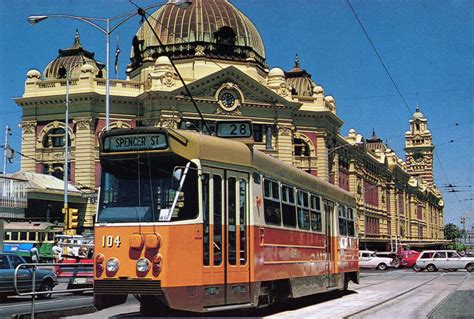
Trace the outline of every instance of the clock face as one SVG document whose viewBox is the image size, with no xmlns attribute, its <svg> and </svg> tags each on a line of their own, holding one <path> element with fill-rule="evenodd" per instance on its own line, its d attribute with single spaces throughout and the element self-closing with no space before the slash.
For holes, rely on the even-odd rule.
<svg viewBox="0 0 474 319">
<path fill-rule="evenodd" d="M 218 102 L 220 106 L 223 110 L 227 112 L 231 112 L 238 108 L 240 104 L 239 95 L 235 91 L 231 90 L 224 90 L 219 93 Z"/>
<path fill-rule="evenodd" d="M 235 97 L 232 93 L 228 92 L 226 92 L 221 95 L 220 99 L 222 103 L 222 105 L 226 108 L 231 108 L 234 106 L 235 102 Z"/>
</svg>

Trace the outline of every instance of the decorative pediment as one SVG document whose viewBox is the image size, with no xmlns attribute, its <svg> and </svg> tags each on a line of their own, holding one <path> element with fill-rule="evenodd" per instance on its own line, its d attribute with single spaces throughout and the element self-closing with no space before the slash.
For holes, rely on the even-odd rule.
<svg viewBox="0 0 474 319">
<path fill-rule="evenodd" d="M 297 110 L 301 104 L 289 101 L 280 96 L 270 89 L 236 68 L 231 66 L 198 80 L 188 84 L 188 88 L 193 96 L 194 100 L 201 102 L 218 102 L 219 92 L 225 86 L 236 86 L 241 94 L 239 102 L 242 102 L 242 107 L 258 107 Z M 177 89 L 168 93 L 171 97 L 186 97 L 187 93 L 183 86 Z"/>
</svg>

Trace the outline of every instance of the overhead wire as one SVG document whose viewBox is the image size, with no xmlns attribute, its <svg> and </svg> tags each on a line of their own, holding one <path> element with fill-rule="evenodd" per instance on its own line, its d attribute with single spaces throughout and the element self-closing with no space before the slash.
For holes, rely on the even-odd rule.
<svg viewBox="0 0 474 319">
<path fill-rule="evenodd" d="M 448 179 L 448 177 L 445 170 L 439 157 L 438 152 L 435 151 L 434 153 L 439 165 L 440 165 L 441 170 L 445 178 L 445 180 L 447 184 L 451 184 Z M 454 194 L 457 200 L 463 207 L 463 209 L 465 208 L 458 196 L 456 192 L 454 192 Z"/>
<path fill-rule="evenodd" d="M 394 79 L 388 69 L 381 56 L 375 46 L 369 35 L 349 0 L 346 0 L 347 3 L 364 33 L 371 46 L 391 81 L 409 113 L 411 114 L 412 112 Z M 443 173 L 446 181 L 448 182 L 448 178 L 441 161 L 437 152 L 435 152 L 435 155 Z M 455 192 L 455 196 L 459 203 L 463 202 L 459 198 Z M 454 142 L 452 139 L 449 143 Z"/>
<path fill-rule="evenodd" d="M 404 104 L 410 115 L 412 114 L 412 112 L 407 102 L 402 94 L 390 72 L 387 67 L 378 51 L 375 46 L 369 35 L 358 16 L 355 10 L 352 5 L 351 6 L 350 0 L 346 0 L 346 1 L 355 17 L 358 22 L 371 46 L 387 74 L 395 88 L 398 94 L 402 100 Z"/>
</svg>

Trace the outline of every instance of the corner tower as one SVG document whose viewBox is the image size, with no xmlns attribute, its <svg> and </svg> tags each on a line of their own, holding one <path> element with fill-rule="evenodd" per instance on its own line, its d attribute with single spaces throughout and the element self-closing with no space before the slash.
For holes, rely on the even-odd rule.
<svg viewBox="0 0 474 319">
<path fill-rule="evenodd" d="M 405 146 L 406 162 L 408 165 L 408 171 L 415 176 L 420 177 L 430 185 L 433 185 L 433 156 L 434 146 L 432 142 L 432 134 L 428 129 L 427 120 L 421 112 L 418 106 L 416 110 L 409 122 L 410 126 L 410 130 L 405 133 Z"/>
</svg>

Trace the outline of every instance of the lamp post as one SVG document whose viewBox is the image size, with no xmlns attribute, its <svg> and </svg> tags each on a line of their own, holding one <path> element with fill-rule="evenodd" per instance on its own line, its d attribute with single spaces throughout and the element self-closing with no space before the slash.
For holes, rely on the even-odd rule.
<svg viewBox="0 0 474 319">
<path fill-rule="evenodd" d="M 27 18 L 28 22 L 33 25 L 34 25 L 48 18 L 62 18 L 79 20 L 88 24 L 97 29 L 106 35 L 106 130 L 109 130 L 110 120 L 110 78 L 109 71 L 110 57 L 109 59 L 110 51 L 110 34 L 127 21 L 138 14 L 139 11 L 135 10 L 124 14 L 110 18 L 104 18 L 88 17 L 65 14 L 32 15 Z M 169 4 L 173 4 L 179 8 L 186 9 L 192 4 L 192 0 L 169 0 L 168 2 L 149 6 L 143 10 L 146 10 Z M 117 20 L 119 20 L 116 25 L 111 28 L 110 23 Z M 105 27 L 98 24 L 100 23 L 105 24 Z"/>
<path fill-rule="evenodd" d="M 358 141 L 354 143 L 343 144 L 336 147 L 332 148 L 328 150 L 328 155 L 341 148 L 351 146 L 360 146 L 364 145 L 364 142 L 362 141 Z"/>
<path fill-rule="evenodd" d="M 68 205 L 68 182 L 69 168 L 68 164 L 69 158 L 68 154 L 69 150 L 69 136 L 68 132 L 69 128 L 69 88 L 71 72 L 71 67 L 68 66 L 66 76 L 66 99 L 65 106 L 66 104 L 65 121 L 65 152 L 64 175 L 64 206 L 63 211 L 66 227 L 68 231 L 69 223 L 69 219 L 70 217 Z"/>
</svg>

